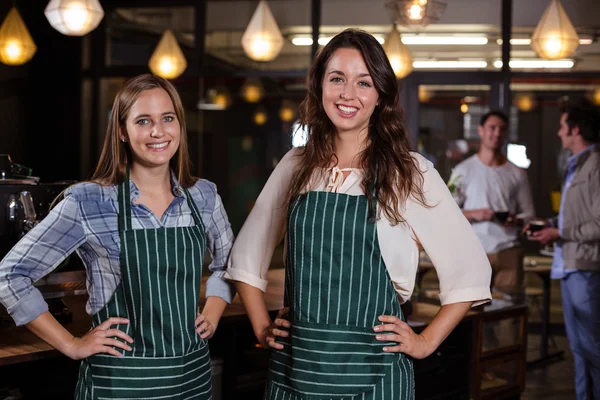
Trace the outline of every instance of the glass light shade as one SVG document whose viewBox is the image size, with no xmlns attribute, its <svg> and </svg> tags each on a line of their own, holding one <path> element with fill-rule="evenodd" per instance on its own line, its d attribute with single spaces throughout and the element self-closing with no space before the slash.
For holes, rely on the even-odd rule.
<svg viewBox="0 0 600 400">
<path fill-rule="evenodd" d="M 391 9 L 394 23 L 404 26 L 407 25 L 419 25 L 426 26 L 433 23 L 437 23 L 443 14 L 447 5 L 445 0 L 388 0 L 386 3 L 386 7 Z"/>
<path fill-rule="evenodd" d="M 258 5 L 242 37 L 241 42 L 243 48 L 247 56 L 256 61 L 268 62 L 276 58 L 282 48 L 284 43 L 284 39 L 266 1 L 260 0 Z"/>
<path fill-rule="evenodd" d="M 61 33 L 70 36 L 82 36 L 96 29 L 104 16 L 104 11 L 98 0 L 50 0 L 44 12 L 45 15 L 52 27 Z"/>
<path fill-rule="evenodd" d="M 396 77 L 399 79 L 403 78 L 411 73 L 413 68 L 413 59 L 410 51 L 407 46 L 402 43 L 399 32 L 394 27 L 385 39 L 384 48 Z"/>
<path fill-rule="evenodd" d="M 469 109 L 468 105 L 466 103 L 462 103 L 460 107 L 460 111 L 463 113 L 467 113 Z"/>
<path fill-rule="evenodd" d="M 243 98 L 246 102 L 253 103 L 257 103 L 263 98 L 264 94 L 264 88 L 260 80 L 255 78 L 248 78 L 244 84 L 241 88 L 241 94 Z"/>
<path fill-rule="evenodd" d="M 572 56 L 579 45 L 579 38 L 576 31 L 559 0 L 552 0 L 550 4 L 542 16 L 531 38 L 531 47 L 541 58 L 553 60 Z"/>
<path fill-rule="evenodd" d="M 256 125 L 262 126 L 263 125 L 267 122 L 268 118 L 267 114 L 265 109 L 261 107 L 262 108 L 257 109 L 253 116 L 253 119 Z"/>
<path fill-rule="evenodd" d="M 178 44 L 176 39 L 171 30 L 167 29 L 160 40 L 149 61 L 149 67 L 153 74 L 160 76 L 166 79 L 175 79 L 183 73 L 187 67 L 187 62 Z"/>
<path fill-rule="evenodd" d="M 29 61 L 36 52 L 37 48 L 17 9 L 14 6 L 10 11 L 0 27 L 0 61 L 4 64 L 16 66 L 21 65 Z"/>
</svg>

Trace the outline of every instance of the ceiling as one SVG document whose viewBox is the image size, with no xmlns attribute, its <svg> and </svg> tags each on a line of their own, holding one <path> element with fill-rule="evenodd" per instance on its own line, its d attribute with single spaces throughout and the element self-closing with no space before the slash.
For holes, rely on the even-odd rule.
<svg viewBox="0 0 600 400">
<path fill-rule="evenodd" d="M 246 57 L 240 44 L 241 38 L 258 2 L 254 1 L 220 1 L 208 1 L 207 9 L 206 48 L 211 55 L 237 67 L 269 71 L 294 70 L 305 70 L 310 63 L 310 46 L 297 46 L 291 43 L 291 39 L 298 35 L 310 36 L 310 0 L 269 0 L 268 4 L 286 40 L 280 55 L 270 63 L 256 63 Z M 501 0 L 447 0 L 448 5 L 439 22 L 425 27 L 400 27 L 404 37 L 415 34 L 443 36 L 454 35 L 467 35 L 487 38 L 487 45 L 409 45 L 414 61 L 439 60 L 479 60 L 487 62 L 486 70 L 498 70 L 494 65 L 501 57 L 501 47 L 498 41 L 501 35 L 500 22 Z M 388 0 L 322 0 L 321 36 L 333 35 L 347 27 L 359 27 L 383 38 L 390 31 L 392 19 L 390 11 L 385 5 Z M 592 44 L 581 45 L 572 59 L 575 63 L 572 71 L 600 71 L 600 42 L 597 37 L 600 32 L 600 0 L 563 0 L 562 4 L 582 39 L 586 40 Z M 195 22 L 193 8 L 150 8 L 120 9 L 116 11 L 119 20 L 136 24 L 141 29 L 159 32 L 171 27 L 183 44 L 193 46 Z M 513 38 L 528 39 L 550 0 L 513 0 Z M 512 45 L 511 59 L 533 59 L 537 57 L 528 45 Z"/>
</svg>

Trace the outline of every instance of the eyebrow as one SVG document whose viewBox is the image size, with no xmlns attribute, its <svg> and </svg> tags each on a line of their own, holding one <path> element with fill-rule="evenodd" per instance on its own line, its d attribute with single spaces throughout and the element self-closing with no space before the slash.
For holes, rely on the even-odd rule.
<svg viewBox="0 0 600 400">
<path fill-rule="evenodd" d="M 134 119 L 138 119 L 143 117 L 147 118 L 151 116 L 148 114 L 139 114 L 141 115 L 137 115 Z M 163 116 L 171 114 L 175 114 L 175 112 L 173 111 L 168 111 L 161 114 Z"/>
<path fill-rule="evenodd" d="M 338 74 L 344 76 L 346 75 L 341 71 L 337 70 L 332 70 L 328 72 L 328 75 L 333 74 Z M 359 78 L 368 77 L 370 77 L 370 74 L 368 73 L 362 73 L 358 75 Z"/>
</svg>

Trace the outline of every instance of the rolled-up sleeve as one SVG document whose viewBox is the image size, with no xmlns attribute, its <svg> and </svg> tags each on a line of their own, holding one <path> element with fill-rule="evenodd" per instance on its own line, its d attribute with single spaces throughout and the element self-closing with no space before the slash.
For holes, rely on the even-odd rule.
<svg viewBox="0 0 600 400">
<path fill-rule="evenodd" d="M 285 220 L 287 209 L 285 202 L 290 181 L 294 172 L 296 150 L 291 150 L 281 160 L 271 175 L 257 199 L 251 212 L 239 233 L 233 247 L 226 272 L 226 277 L 232 280 L 246 283 L 265 292 L 267 287 L 267 273 L 275 247 L 279 244 L 285 233 Z"/>
<path fill-rule="evenodd" d="M 488 258 L 472 228 L 453 199 L 446 185 L 431 163 L 419 155 L 415 155 L 423 172 L 424 182 L 423 188 L 426 202 L 429 207 L 425 207 L 412 197 L 406 202 L 405 219 L 415 234 L 430 258 L 437 272 L 440 283 L 440 299 L 442 305 L 447 304 L 473 301 L 475 306 L 491 300 L 490 284 L 491 278 L 491 268 Z"/>
<path fill-rule="evenodd" d="M 215 193 L 215 206 L 211 216 L 211 221 L 208 228 L 208 232 L 207 241 L 209 250 L 212 256 L 212 261 L 208 268 L 213 272 L 207 282 L 206 289 L 206 297 L 212 296 L 221 298 L 229 304 L 235 295 L 235 287 L 224 278 L 227 261 L 230 254 L 233 243 L 233 234 L 229 220 L 219 195 Z"/>
<path fill-rule="evenodd" d="M 0 263 L 0 300 L 14 320 L 17 325 L 27 324 L 49 309 L 39 290 L 32 284 L 52 271 L 76 249 L 84 243 L 86 238 L 79 211 L 79 203 L 69 195 L 62 201 L 35 227 L 16 244 Z"/>
</svg>

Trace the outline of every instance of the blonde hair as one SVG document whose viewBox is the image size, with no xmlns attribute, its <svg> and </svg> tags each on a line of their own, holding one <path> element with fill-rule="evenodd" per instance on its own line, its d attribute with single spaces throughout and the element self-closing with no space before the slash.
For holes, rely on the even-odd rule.
<svg viewBox="0 0 600 400">
<path fill-rule="evenodd" d="M 181 187 L 188 188 L 194 185 L 198 179 L 191 175 L 191 162 L 189 156 L 184 110 L 179 94 L 173 85 L 163 78 L 149 74 L 144 74 L 128 80 L 116 95 L 113 105 L 101 155 L 91 180 L 102 185 L 118 185 L 125 180 L 127 165 L 132 162 L 132 154 L 128 145 L 120 140 L 120 131 L 126 132 L 125 125 L 131 108 L 138 99 L 142 92 L 154 89 L 164 89 L 168 94 L 175 109 L 175 113 L 180 125 L 180 143 L 177 151 L 170 161 L 170 166 L 174 171 Z"/>
</svg>

